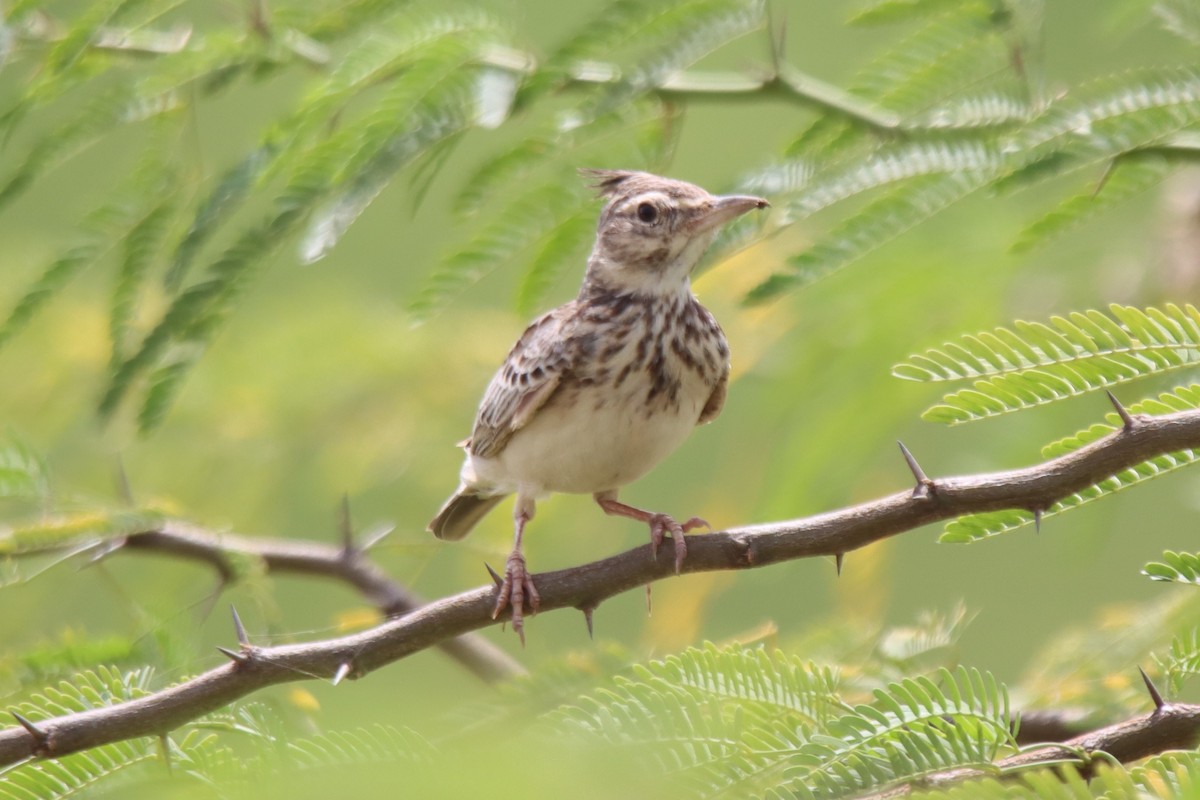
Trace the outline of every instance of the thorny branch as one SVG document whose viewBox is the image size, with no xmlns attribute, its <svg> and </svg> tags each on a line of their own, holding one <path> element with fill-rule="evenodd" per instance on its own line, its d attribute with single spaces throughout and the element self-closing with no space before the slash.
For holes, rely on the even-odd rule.
<svg viewBox="0 0 1200 800">
<path fill-rule="evenodd" d="M 1102 754 L 1121 763 L 1128 763 L 1173 749 L 1187 749 L 1195 746 L 1200 737 L 1200 705 L 1165 703 L 1158 691 L 1143 672 L 1142 676 L 1154 705 L 1151 712 L 1051 745 L 1029 749 L 998 761 L 987 772 L 974 768 L 961 768 L 924 776 L 920 788 L 943 789 L 966 780 L 993 775 L 1015 774 L 1020 770 L 1058 763 L 1077 763 L 1083 778 L 1090 778 L 1096 763 L 1103 763 L 1098 759 L 1090 760 L 1091 756 Z M 906 782 L 872 794 L 862 796 L 859 800 L 889 800 L 909 795 L 919 787 Z"/>
<path fill-rule="evenodd" d="M 871 501 L 807 518 L 742 527 L 691 538 L 682 573 L 750 568 L 815 556 L 838 556 L 884 538 L 958 515 L 1015 508 L 1038 510 L 1154 456 L 1200 446 L 1200 410 L 1159 416 L 1131 415 L 1123 428 L 1072 453 L 1027 468 L 960 477 L 928 478 L 912 458 L 909 466 L 918 477 L 916 487 Z M 358 678 L 394 661 L 499 622 L 491 618 L 495 587 L 489 585 L 437 600 L 363 632 L 309 643 L 259 647 L 243 642 L 238 650 L 227 650 L 230 662 L 180 684 L 131 701 L 0 730 L 0 766 L 32 757 L 53 757 L 128 738 L 162 734 L 266 686 L 315 678 Z M 589 614 L 602 600 L 675 574 L 671 558 L 653 559 L 648 544 L 593 563 L 534 576 L 541 593 L 541 611 L 574 608 Z M 1159 735 L 1166 720 L 1174 724 L 1175 712 L 1160 711 L 1117 727 L 1122 736 L 1130 735 L 1142 745 L 1118 751 L 1098 732 L 1100 748 L 1110 752 L 1146 753 L 1145 742 L 1176 741 Z M 1190 709 L 1179 724 L 1193 731 L 1200 719 L 1200 708 L 1164 706 Z"/>
<path fill-rule="evenodd" d="M 298 574 L 341 581 L 352 587 L 388 618 L 399 617 L 422 606 L 424 601 L 391 578 L 349 540 L 340 547 L 317 542 L 240 536 L 213 532 L 179 522 L 161 524 L 157 529 L 126 535 L 121 548 L 165 554 L 210 564 L 224 583 L 232 576 L 231 556 L 247 556 L 260 560 L 269 572 Z M 524 668 L 501 649 L 479 636 L 468 633 L 437 643 L 440 649 L 475 675 L 489 682 L 511 678 L 525 673 Z"/>
</svg>

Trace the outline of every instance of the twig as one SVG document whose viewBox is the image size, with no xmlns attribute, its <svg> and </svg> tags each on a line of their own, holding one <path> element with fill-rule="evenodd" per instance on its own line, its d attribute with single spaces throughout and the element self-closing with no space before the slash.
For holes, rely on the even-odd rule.
<svg viewBox="0 0 1200 800">
<path fill-rule="evenodd" d="M 802 519 L 751 526 L 691 537 L 683 573 L 752 568 L 807 557 L 836 555 L 920 526 L 959 515 L 1014 508 L 1043 507 L 1152 457 L 1200 445 L 1200 410 L 1136 419 L 1134 427 L 1117 431 L 1067 455 L 1027 468 L 978 475 L 932 479 L 934 490 L 916 497 L 910 488 L 866 503 Z M 357 677 L 473 630 L 504 622 L 491 617 L 496 588 L 490 584 L 441 599 L 366 631 L 311 643 L 255 648 L 243 652 L 241 661 L 231 661 L 183 683 L 128 702 L 36 722 L 42 741 L 19 725 L 0 731 L 0 766 L 36 755 L 62 755 L 113 741 L 165 732 L 266 686 L 316 678 Z M 543 610 L 593 608 L 609 597 L 674 575 L 672 560 L 654 561 L 648 544 L 590 564 L 535 576 Z M 1119 743 L 1137 739 L 1125 751 L 1106 744 L 1109 753 L 1149 752 L 1160 743 L 1177 741 L 1176 726 L 1186 724 L 1189 735 L 1200 717 L 1200 707 L 1167 706 L 1148 717 L 1126 723 Z M 292 554 L 274 553 L 276 559 L 322 575 L 331 574 L 327 558 L 314 570 L 309 546 L 291 542 Z M 173 538 L 179 547 L 196 545 L 185 538 Z M 364 570 L 363 577 L 379 573 Z"/>
<path fill-rule="evenodd" d="M 1065 762 L 1076 763 L 1084 779 L 1091 777 L 1095 761 L 1083 760 L 1092 755 L 1102 753 L 1121 763 L 1129 763 L 1172 749 L 1188 749 L 1195 746 L 1200 737 L 1200 705 L 1162 703 L 1157 691 L 1142 672 L 1156 708 L 1149 712 L 1103 728 L 1068 739 L 1062 743 L 1029 749 L 999 761 L 986 771 L 973 768 L 962 768 L 925 776 L 918 787 L 911 783 L 900 784 L 877 793 L 862 796 L 859 800 L 888 800 L 909 795 L 918 788 L 945 788 L 969 779 L 997 774 L 1015 775 L 1024 770 Z"/>
<path fill-rule="evenodd" d="M 353 587 L 369 602 L 387 617 L 399 617 L 424 605 L 424 600 L 400 585 L 364 556 L 362 545 L 347 552 L 344 539 L 338 546 L 306 541 L 249 537 L 213 532 L 181 522 L 168 522 L 151 531 L 127 534 L 123 549 L 153 552 L 205 563 L 215 569 L 223 583 L 229 581 L 234 573 L 230 561 L 232 556 L 259 558 L 269 572 L 298 574 L 341 581 Z M 438 643 L 439 648 L 474 674 L 486 681 L 492 682 L 525 674 L 526 670 L 503 650 L 480 636 L 467 634 Z"/>
</svg>

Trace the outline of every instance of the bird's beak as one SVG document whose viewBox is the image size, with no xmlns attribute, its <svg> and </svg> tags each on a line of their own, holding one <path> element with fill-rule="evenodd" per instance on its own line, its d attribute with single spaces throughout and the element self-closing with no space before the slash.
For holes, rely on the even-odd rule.
<svg viewBox="0 0 1200 800">
<path fill-rule="evenodd" d="M 711 207 L 701 213 L 695 221 L 694 228 L 697 233 L 713 230 L 753 209 L 761 209 L 769 207 L 769 202 L 762 198 L 744 195 L 717 196 Z"/>
</svg>

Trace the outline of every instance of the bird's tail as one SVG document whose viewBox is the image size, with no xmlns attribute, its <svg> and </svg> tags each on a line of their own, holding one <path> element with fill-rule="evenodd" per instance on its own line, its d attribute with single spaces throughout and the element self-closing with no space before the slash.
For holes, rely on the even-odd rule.
<svg viewBox="0 0 1200 800">
<path fill-rule="evenodd" d="M 486 514 L 503 499 L 504 495 L 481 496 L 466 488 L 461 488 L 449 498 L 434 518 L 429 524 L 427 529 L 440 539 L 457 540 L 465 537 Z"/>
</svg>

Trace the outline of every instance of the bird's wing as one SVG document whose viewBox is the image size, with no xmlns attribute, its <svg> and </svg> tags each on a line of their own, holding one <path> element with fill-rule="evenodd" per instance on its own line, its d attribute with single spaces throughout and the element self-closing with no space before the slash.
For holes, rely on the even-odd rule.
<svg viewBox="0 0 1200 800">
<path fill-rule="evenodd" d="M 716 385 L 710 395 L 698 418 L 697 425 L 706 424 L 716 419 L 723 407 L 726 397 L 730 371 L 728 365 L 726 365 Z"/>
<path fill-rule="evenodd" d="M 568 342 L 562 334 L 567 315 L 563 307 L 545 315 L 533 322 L 521 336 L 488 386 L 478 411 L 468 449 L 472 454 L 485 457 L 496 455 L 502 451 L 514 433 L 527 424 L 555 391 L 570 365 Z"/>
</svg>

